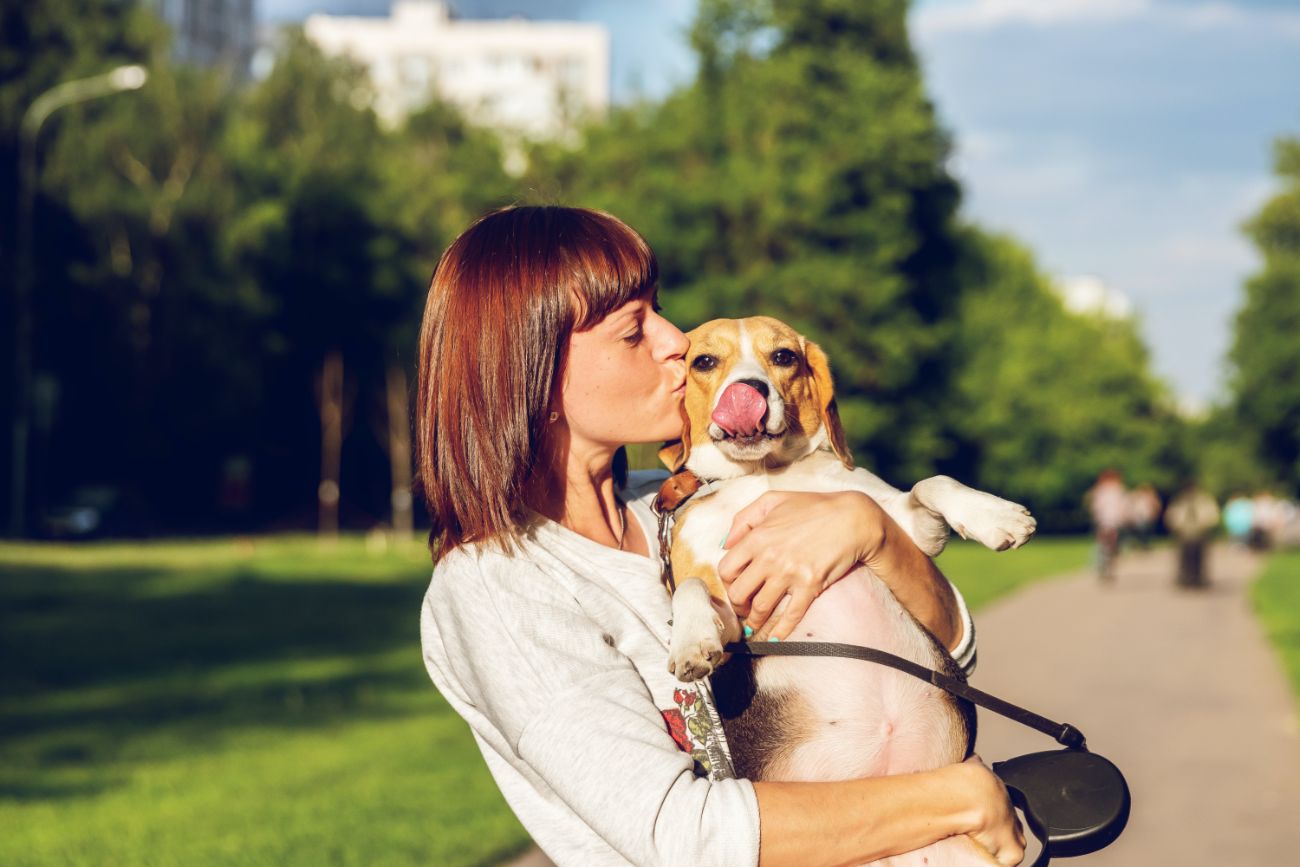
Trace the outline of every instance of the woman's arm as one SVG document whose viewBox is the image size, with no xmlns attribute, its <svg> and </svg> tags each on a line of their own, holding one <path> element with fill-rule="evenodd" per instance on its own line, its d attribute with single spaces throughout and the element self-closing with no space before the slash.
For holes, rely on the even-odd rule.
<svg viewBox="0 0 1300 867">
<path fill-rule="evenodd" d="M 968 834 L 1000 864 L 1018 865 L 1024 856 L 1025 840 L 1001 782 L 976 759 L 933 771 L 832 783 L 754 783 L 760 811 L 760 867 L 833 865 L 869 862 L 921 848 L 955 834 Z"/>
<path fill-rule="evenodd" d="M 738 514 L 724 546 L 729 549 L 719 565 L 719 575 L 730 587 L 729 594 L 736 611 L 756 630 L 768 619 L 786 594 L 792 599 L 771 634 L 783 640 L 791 633 L 818 594 L 859 563 L 867 565 L 888 586 L 900 603 L 950 651 L 964 642 L 961 611 L 950 583 L 931 561 L 873 499 L 857 491 L 834 493 L 768 492 Z"/>
<path fill-rule="evenodd" d="M 611 639 L 608 626 L 594 622 L 573 595 L 538 569 L 494 555 L 473 559 L 452 554 L 440 565 L 422 613 L 421 628 L 426 665 L 446 699 L 473 727 L 485 751 L 497 760 L 495 772 L 512 807 L 527 805 L 533 820 L 546 823 L 533 833 L 564 834 L 565 810 L 629 862 L 647 865 L 691 864 L 700 867 L 868 862 L 883 853 L 907 851 L 953 834 L 967 833 L 991 851 L 1014 852 L 1005 839 L 1016 834 L 1002 786 L 988 770 L 975 764 L 892 778 L 813 784 L 757 783 L 733 779 L 713 782 L 695 775 L 694 758 L 678 749 L 642 675 Z M 543 820 L 540 811 L 558 814 Z"/>
</svg>

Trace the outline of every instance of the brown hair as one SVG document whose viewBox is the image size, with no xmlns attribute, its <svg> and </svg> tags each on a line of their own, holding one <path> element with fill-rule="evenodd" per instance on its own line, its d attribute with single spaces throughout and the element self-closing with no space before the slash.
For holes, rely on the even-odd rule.
<svg viewBox="0 0 1300 867">
<path fill-rule="evenodd" d="M 501 541 L 508 545 L 525 521 L 524 494 L 537 467 L 554 398 L 559 385 L 570 333 L 591 327 L 613 310 L 651 290 L 659 275 L 654 255 L 641 235 L 611 215 L 587 209 L 548 206 L 504 208 L 482 217 L 458 237 L 443 254 L 431 281 L 421 327 L 416 411 L 417 485 L 432 518 L 430 541 L 435 561 L 462 542 Z"/>
</svg>

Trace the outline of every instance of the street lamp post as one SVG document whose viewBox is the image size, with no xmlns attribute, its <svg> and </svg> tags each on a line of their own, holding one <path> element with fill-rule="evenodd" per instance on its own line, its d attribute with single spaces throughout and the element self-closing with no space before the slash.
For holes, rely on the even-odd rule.
<svg viewBox="0 0 1300 867">
<path fill-rule="evenodd" d="M 26 532 L 28 440 L 31 421 L 32 342 L 33 323 L 31 297 L 34 277 L 33 248 L 34 205 L 37 182 L 37 139 L 42 126 L 51 114 L 68 105 L 120 92 L 139 89 L 147 81 L 147 69 L 138 65 L 125 65 L 100 75 L 59 84 L 39 95 L 26 110 L 21 122 L 19 141 L 19 179 L 14 306 L 14 408 L 13 417 L 10 534 L 20 539 Z"/>
</svg>

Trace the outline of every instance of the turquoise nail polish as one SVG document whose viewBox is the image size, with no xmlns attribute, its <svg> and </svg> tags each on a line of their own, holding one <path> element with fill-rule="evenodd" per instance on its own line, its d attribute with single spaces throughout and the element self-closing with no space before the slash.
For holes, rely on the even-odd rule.
<svg viewBox="0 0 1300 867">
<path fill-rule="evenodd" d="M 754 633 L 754 629 L 746 624 L 743 628 L 744 638 L 750 638 Z"/>
<path fill-rule="evenodd" d="M 780 641 L 779 637 L 774 636 L 770 636 L 768 640 L 770 642 L 778 642 Z"/>
<path fill-rule="evenodd" d="M 725 547 L 726 537 L 723 537 L 719 544 L 719 548 L 724 549 Z"/>
</svg>

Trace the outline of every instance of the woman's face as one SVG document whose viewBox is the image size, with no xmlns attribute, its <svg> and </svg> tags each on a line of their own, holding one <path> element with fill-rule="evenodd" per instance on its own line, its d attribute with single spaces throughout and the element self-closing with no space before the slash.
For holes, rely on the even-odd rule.
<svg viewBox="0 0 1300 867">
<path fill-rule="evenodd" d="M 571 335 L 561 395 L 561 412 L 573 440 L 611 446 L 643 442 L 656 442 L 680 437 L 683 424 L 680 408 L 685 388 L 685 354 L 689 343 L 683 333 L 658 313 L 653 293 L 625 304 L 585 331 L 576 331 Z"/>
</svg>

